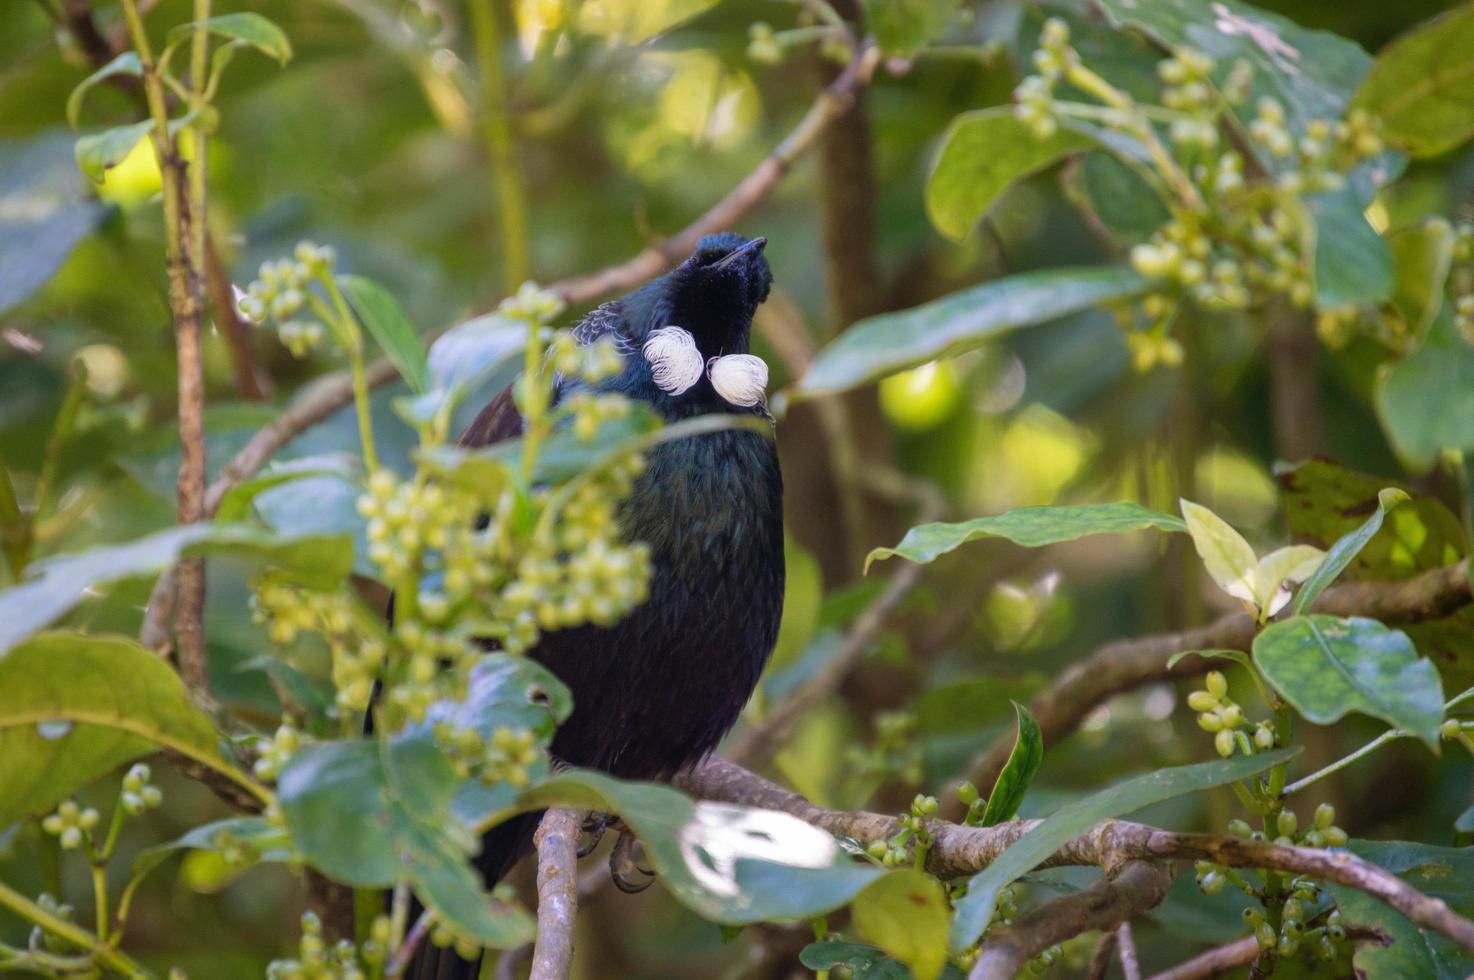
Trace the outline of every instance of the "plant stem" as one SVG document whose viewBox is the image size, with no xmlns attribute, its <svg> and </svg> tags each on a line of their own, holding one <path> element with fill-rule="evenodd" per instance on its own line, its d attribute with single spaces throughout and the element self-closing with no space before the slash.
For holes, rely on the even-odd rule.
<svg viewBox="0 0 1474 980">
<path fill-rule="evenodd" d="M 517 161 L 515 140 L 506 101 L 506 81 L 502 53 L 502 36 L 493 0 L 470 0 L 470 14 L 477 61 L 480 69 L 483 137 L 496 188 L 499 226 L 504 263 L 504 286 L 507 293 L 513 292 L 529 276 L 527 200 L 525 188 Z"/>
<path fill-rule="evenodd" d="M 1167 150 L 1140 109 L 1128 95 L 1108 82 L 1094 71 L 1080 63 L 1074 63 L 1068 69 L 1066 77 L 1073 84 L 1111 107 L 1141 118 L 1142 124 L 1139 128 L 1133 127 L 1132 134 L 1140 138 L 1146 147 L 1155 165 L 1169 184 L 1182 206 L 1191 211 L 1200 212 L 1204 210 L 1204 202 L 1190 179 Z"/>
<path fill-rule="evenodd" d="M 337 319 L 340 329 L 336 331 L 349 359 L 362 454 L 366 468 L 371 473 L 380 467 L 374 442 L 370 400 L 364 356 L 362 333 L 353 314 L 331 274 L 324 272 L 318 274 L 333 303 L 336 318 L 329 317 L 319 302 L 314 305 L 329 323 Z"/>
<path fill-rule="evenodd" d="M 32 516 L 33 523 L 41 519 L 49 508 L 55 485 L 62 449 L 72 436 L 85 385 L 85 376 L 81 374 L 80 367 L 71 379 L 55 420 L 45 448 L 43 461 L 38 479 Z"/>
<path fill-rule="evenodd" d="M 48 911 L 0 881 L 0 904 L 51 933 L 89 951 L 96 961 L 130 978 L 147 978 L 152 976 L 128 956 L 107 946 L 94 935 Z"/>
<path fill-rule="evenodd" d="M 108 939 L 108 905 L 106 871 L 105 865 L 95 861 L 91 864 L 91 873 L 93 885 L 95 909 L 96 932 L 100 942 L 107 943 Z"/>
<path fill-rule="evenodd" d="M 203 254 L 204 196 L 203 152 L 196 152 L 192 167 L 182 158 L 169 132 L 168 106 L 161 73 L 153 54 L 136 0 L 121 0 L 127 33 L 140 61 L 146 100 L 153 125 L 151 135 L 161 171 L 165 238 L 170 304 L 174 319 L 177 357 L 181 463 L 177 489 L 179 522 L 192 523 L 204 518 L 205 456 L 203 421 L 204 385 L 200 340 L 201 278 L 195 256 Z M 176 629 L 179 669 L 190 689 L 209 691 L 203 632 L 204 564 L 199 558 L 180 563 L 177 578 Z M 195 17 L 208 16 L 209 0 L 195 0 Z M 202 54 L 199 27 L 194 40 L 196 54 Z M 196 128 L 196 151 L 203 150 L 203 139 Z M 191 200 L 183 199 L 187 184 Z"/>
<path fill-rule="evenodd" d="M 31 532 L 31 522 L 21 513 L 8 468 L 0 457 L 0 550 L 4 555 L 11 574 L 11 581 L 17 583 L 21 580 L 29 556 Z"/>
</svg>

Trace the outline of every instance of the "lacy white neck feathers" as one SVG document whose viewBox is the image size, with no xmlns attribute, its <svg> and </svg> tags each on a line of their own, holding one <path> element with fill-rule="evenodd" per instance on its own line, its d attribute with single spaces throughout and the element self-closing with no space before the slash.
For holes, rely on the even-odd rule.
<svg viewBox="0 0 1474 980">
<path fill-rule="evenodd" d="M 752 354 L 736 354 L 710 358 L 704 362 L 693 336 L 682 327 L 666 325 L 651 332 L 642 349 L 643 355 L 651 365 L 652 377 L 657 387 L 669 394 L 680 395 L 695 385 L 705 372 L 716 392 L 728 403 L 743 407 L 752 407 L 764 401 L 768 379 L 768 367 L 762 359 Z"/>
</svg>

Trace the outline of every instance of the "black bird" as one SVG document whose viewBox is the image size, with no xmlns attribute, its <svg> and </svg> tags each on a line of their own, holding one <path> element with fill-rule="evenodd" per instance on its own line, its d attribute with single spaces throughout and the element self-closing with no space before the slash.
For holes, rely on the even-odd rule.
<svg viewBox="0 0 1474 980">
<path fill-rule="evenodd" d="M 655 447 L 619 515 L 622 535 L 651 547 L 652 573 L 648 599 L 612 628 L 586 626 L 545 634 L 530 655 L 562 678 L 572 691 L 575 708 L 552 742 L 553 755 L 569 765 L 599 769 L 621 778 L 666 778 L 706 757 L 735 723 L 759 678 L 777 637 L 784 591 L 782 484 L 777 452 L 770 435 L 741 428 L 678 440 Z M 691 257 L 667 274 L 623 298 L 593 309 L 574 330 L 581 345 L 611 337 L 626 353 L 621 374 L 594 386 L 648 403 L 668 422 L 713 413 L 766 415 L 752 385 L 725 383 L 711 359 L 748 354 L 752 319 L 773 281 L 761 238 L 749 240 L 729 232 L 703 237 Z M 527 852 L 540 814 L 527 814 L 495 827 L 485 836 L 478 866 L 490 886 Z M 519 435 L 523 424 L 508 388 L 485 408 L 460 438 L 465 446 L 485 446 Z M 462 980 L 476 977 L 477 965 L 428 944 L 420 950 L 411 977 Z M 672 325 L 684 329 L 697 347 L 663 372 L 644 355 L 652 333 Z M 559 394 L 567 395 L 574 385 L 565 381 Z M 739 358 L 728 365 L 753 364 Z"/>
</svg>

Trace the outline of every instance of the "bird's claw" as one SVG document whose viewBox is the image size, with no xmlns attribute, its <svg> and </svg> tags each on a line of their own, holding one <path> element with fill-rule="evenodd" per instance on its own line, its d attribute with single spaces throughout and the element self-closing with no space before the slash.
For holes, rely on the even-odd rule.
<svg viewBox="0 0 1474 980">
<path fill-rule="evenodd" d="M 619 818 L 615 815 L 604 813 L 591 813 L 585 819 L 582 826 L 580 842 L 577 851 L 577 856 L 580 860 L 592 853 L 599 845 L 606 831 L 611 828 L 616 828 L 620 826 Z"/>
<path fill-rule="evenodd" d="M 657 872 L 642 866 L 640 859 L 644 848 L 635 836 L 622 829 L 618 840 L 610 854 L 609 863 L 612 882 L 621 892 L 628 894 L 636 894 L 645 890 L 653 883 Z"/>
</svg>

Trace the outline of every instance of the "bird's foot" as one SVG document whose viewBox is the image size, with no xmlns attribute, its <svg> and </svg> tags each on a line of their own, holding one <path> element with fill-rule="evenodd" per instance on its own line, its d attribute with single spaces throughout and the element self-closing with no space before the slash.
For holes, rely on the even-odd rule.
<svg viewBox="0 0 1474 980">
<path fill-rule="evenodd" d="M 621 829 L 619 838 L 611 852 L 609 862 L 612 882 L 620 891 L 629 894 L 636 894 L 648 888 L 655 880 L 656 872 L 643 866 L 644 851 L 643 846 L 635 836 L 626 829 Z"/>
<path fill-rule="evenodd" d="M 623 825 L 617 815 L 604 813 L 590 813 L 583 822 L 577 856 L 580 860 L 592 853 L 600 844 L 606 831 L 613 829 L 622 831 Z"/>
</svg>

